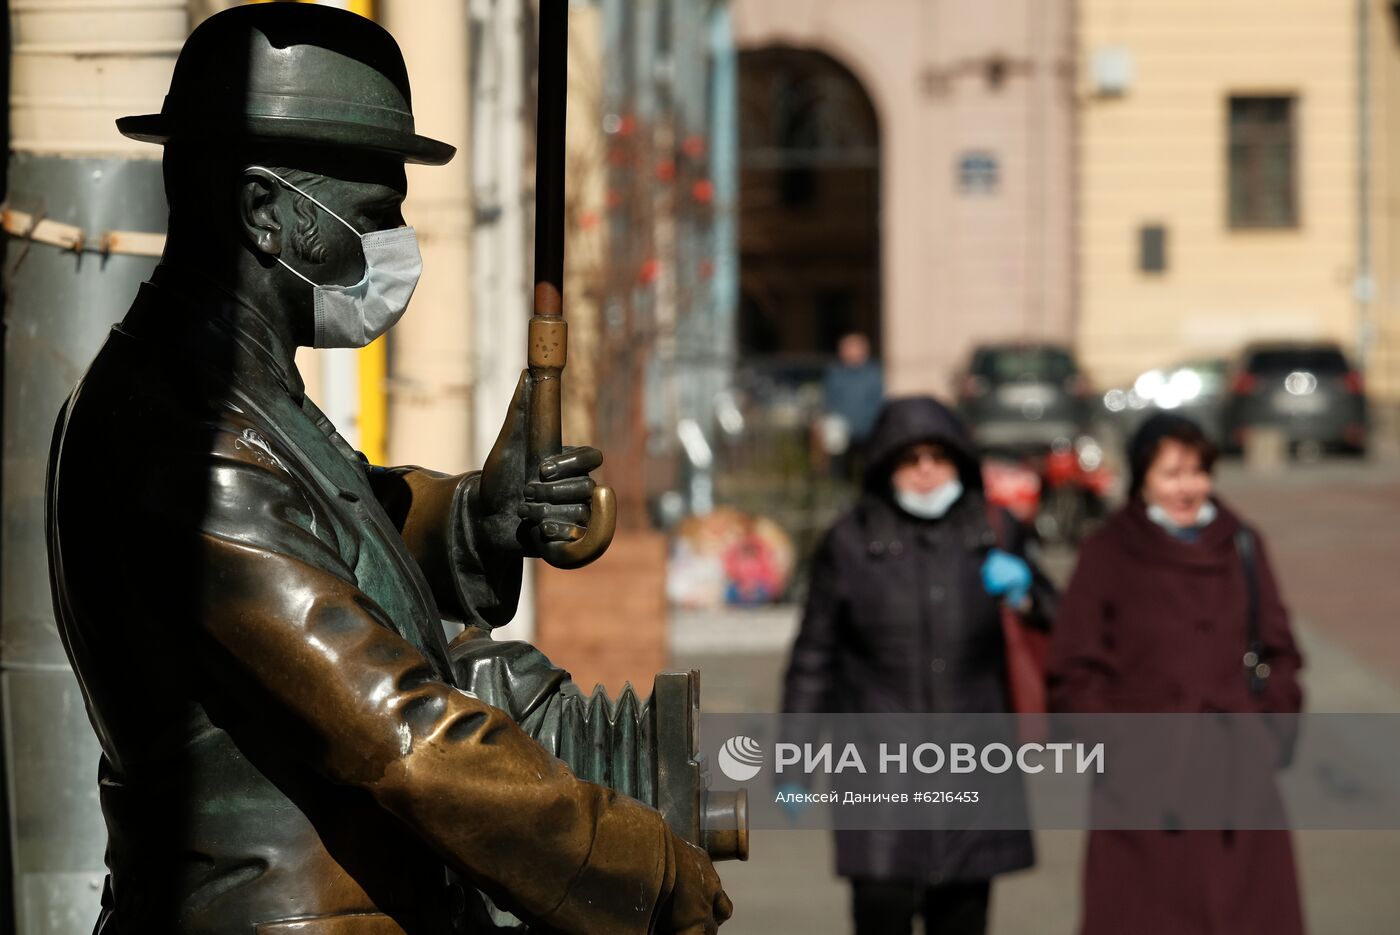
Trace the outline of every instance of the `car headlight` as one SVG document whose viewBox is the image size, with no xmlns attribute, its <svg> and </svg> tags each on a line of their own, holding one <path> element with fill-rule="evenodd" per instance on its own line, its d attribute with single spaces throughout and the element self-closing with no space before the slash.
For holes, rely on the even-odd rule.
<svg viewBox="0 0 1400 935">
<path fill-rule="evenodd" d="M 1085 471 L 1094 471 L 1102 465 L 1104 456 L 1102 448 L 1092 437 L 1082 436 L 1075 442 L 1075 449 L 1081 469 Z"/>
</svg>

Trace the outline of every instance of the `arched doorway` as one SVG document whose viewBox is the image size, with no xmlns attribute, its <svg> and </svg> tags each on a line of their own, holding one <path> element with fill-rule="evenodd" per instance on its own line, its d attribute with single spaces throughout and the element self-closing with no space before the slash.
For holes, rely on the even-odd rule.
<svg viewBox="0 0 1400 935">
<path fill-rule="evenodd" d="M 739 360 L 734 382 L 743 411 L 742 428 L 722 449 L 716 484 L 716 500 L 777 524 L 791 538 L 795 556 L 806 559 L 821 533 L 848 503 L 852 489 L 851 430 L 829 430 L 840 421 L 826 411 L 838 340 L 848 333 L 864 334 L 878 360 L 881 340 L 879 198 L 880 145 L 877 115 L 869 95 L 850 71 L 822 52 L 785 47 L 767 47 L 739 52 L 739 245 L 741 294 L 736 339 Z M 805 561 L 790 586 L 790 594 L 801 594 Z"/>
<path fill-rule="evenodd" d="M 831 359 L 839 336 L 854 331 L 867 335 L 877 357 L 880 345 L 879 129 L 874 105 L 856 77 L 830 56 L 814 51 L 772 46 L 739 54 L 741 129 L 740 250 L 742 295 L 738 341 L 741 356 L 751 363 L 798 367 Z"/>
</svg>

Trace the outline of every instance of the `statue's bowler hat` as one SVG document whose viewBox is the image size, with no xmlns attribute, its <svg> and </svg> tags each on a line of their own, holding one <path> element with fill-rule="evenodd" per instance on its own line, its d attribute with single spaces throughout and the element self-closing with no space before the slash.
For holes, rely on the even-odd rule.
<svg viewBox="0 0 1400 935">
<path fill-rule="evenodd" d="M 368 19 L 333 7 L 298 3 L 269 3 L 236 7 L 212 16 L 191 33 L 176 62 L 170 89 L 160 113 L 119 118 L 116 126 L 127 137 L 157 144 L 186 139 L 245 140 L 360 149 L 401 157 L 408 162 L 441 165 L 452 159 L 456 147 L 415 133 L 408 78 L 401 50 L 389 33 Z"/>
</svg>

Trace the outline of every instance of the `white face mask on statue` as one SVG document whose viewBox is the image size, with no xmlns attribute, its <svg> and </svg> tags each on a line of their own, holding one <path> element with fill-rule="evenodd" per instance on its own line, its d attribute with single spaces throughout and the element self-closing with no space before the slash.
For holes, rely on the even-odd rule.
<svg viewBox="0 0 1400 935">
<path fill-rule="evenodd" d="M 963 486 L 959 480 L 954 479 L 928 492 L 905 491 L 896 489 L 894 493 L 896 502 L 905 512 L 922 519 L 938 519 L 945 515 L 963 493 Z"/>
<path fill-rule="evenodd" d="M 387 331 L 403 316 L 421 275 L 422 263 L 415 230 L 410 226 L 362 234 L 313 196 L 268 168 L 253 165 L 250 169 L 267 173 L 279 182 L 312 202 L 360 237 L 366 269 L 361 280 L 353 285 L 317 284 L 290 266 L 279 256 L 277 262 L 314 288 L 314 346 L 318 348 L 356 348 L 365 346 Z"/>
</svg>

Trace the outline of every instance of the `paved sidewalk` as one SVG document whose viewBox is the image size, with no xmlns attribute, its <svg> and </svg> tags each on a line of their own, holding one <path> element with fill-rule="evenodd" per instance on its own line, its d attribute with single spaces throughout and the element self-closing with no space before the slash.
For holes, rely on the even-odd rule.
<svg viewBox="0 0 1400 935">
<path fill-rule="evenodd" d="M 758 831 L 753 834 L 749 863 L 720 865 L 721 874 L 737 908 L 735 919 L 722 930 L 727 935 L 839 935 L 848 931 L 846 884 L 835 876 L 828 832 Z M 1295 835 L 1310 929 L 1315 935 L 1393 935 L 1400 927 L 1400 887 L 1395 886 L 1395 868 L 1400 866 L 1400 832 L 1308 832 Z M 1079 871 L 1084 835 L 1079 832 L 1040 832 L 1036 838 L 1038 865 L 1032 870 L 1003 877 L 994 889 L 992 935 L 1073 935 L 1077 923 Z M 1314 711 L 1400 712 L 1400 688 L 1367 670 L 1348 651 L 1319 634 L 1314 626 L 1299 624 L 1299 637 L 1310 662 L 1307 684 Z M 677 653 L 677 664 L 703 669 L 702 695 L 707 711 L 772 711 L 786 651 L 784 647 L 740 654 Z M 771 638 L 791 629 L 773 614 L 763 621 Z M 676 633 L 681 644 L 704 644 L 710 637 Z M 760 620 L 726 617 L 722 626 L 760 625 Z M 681 622 L 681 632 L 697 624 L 692 620 Z M 759 638 L 748 636 L 751 647 Z"/>
<path fill-rule="evenodd" d="M 1370 668 L 1400 686 L 1400 580 L 1395 563 L 1400 554 L 1400 464 L 1392 461 L 1353 462 L 1342 460 L 1302 466 L 1282 474 L 1261 478 L 1250 477 L 1234 465 L 1225 465 L 1220 478 L 1221 494 L 1262 531 L 1286 601 L 1295 615 L 1311 621 L 1325 635 L 1350 651 Z"/>
</svg>

